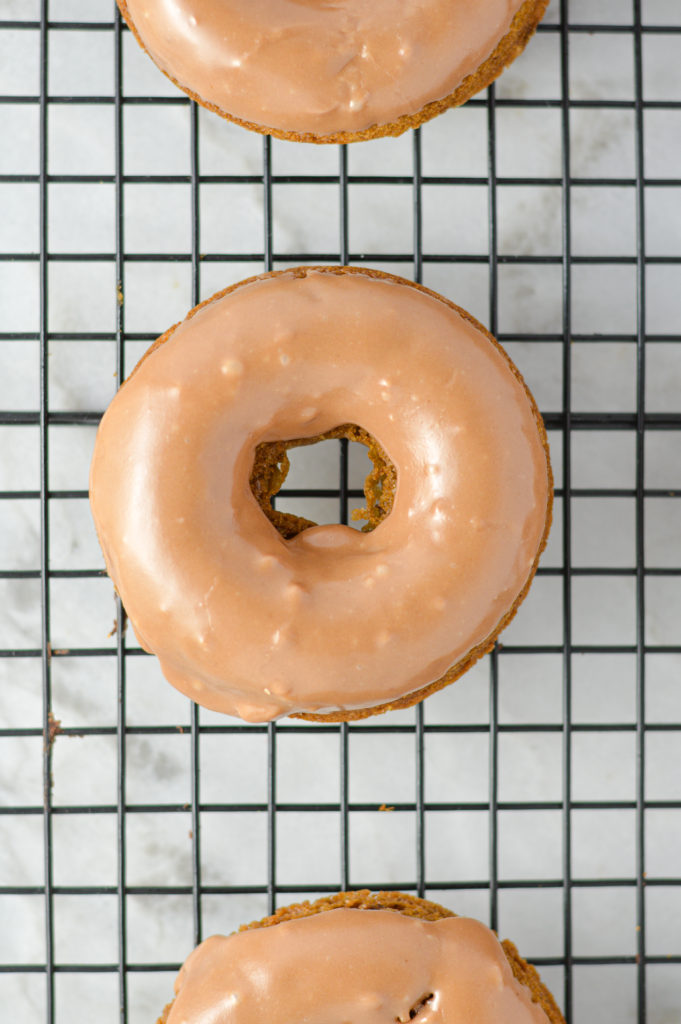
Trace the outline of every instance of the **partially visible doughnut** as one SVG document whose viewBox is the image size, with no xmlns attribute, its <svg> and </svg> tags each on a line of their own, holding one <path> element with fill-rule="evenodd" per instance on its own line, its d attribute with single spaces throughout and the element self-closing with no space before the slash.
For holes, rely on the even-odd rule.
<svg viewBox="0 0 681 1024">
<path fill-rule="evenodd" d="M 398 892 L 363 892 L 348 892 L 282 908 L 272 916 L 245 926 L 229 937 L 211 936 L 188 957 L 175 982 L 176 998 L 164 1010 L 157 1024 L 196 1024 L 207 1019 L 218 1024 L 275 1024 L 298 1020 L 346 1020 L 358 1024 L 382 1024 L 393 1021 L 420 1024 L 565 1024 L 562 1014 L 534 967 L 523 959 L 510 941 L 499 942 L 494 933 L 474 919 L 459 917 L 438 904 Z"/>
<path fill-rule="evenodd" d="M 292 713 L 337 722 L 412 704 L 458 677 L 491 646 L 526 594 L 549 530 L 552 490 L 546 436 L 540 415 L 516 368 L 491 336 L 465 312 L 432 291 L 378 271 L 350 268 L 300 268 L 251 279 L 214 296 L 157 341 L 113 400 L 99 427 L 91 469 L 91 507 L 108 569 L 143 646 L 157 655 L 170 683 L 204 706 L 258 722 Z M 367 484 L 369 533 L 338 524 L 321 526 L 270 511 L 268 502 L 283 480 L 285 448 L 327 436 L 346 436 L 368 443 L 375 466 Z"/>
<path fill-rule="evenodd" d="M 398 135 L 463 102 L 488 85 L 520 54 L 546 11 L 547 0 L 333 0 L 172 0 L 118 0 L 120 11 L 142 47 L 172 81 L 205 107 L 250 129 L 297 141 L 342 143 L 389 135 Z"/>
</svg>

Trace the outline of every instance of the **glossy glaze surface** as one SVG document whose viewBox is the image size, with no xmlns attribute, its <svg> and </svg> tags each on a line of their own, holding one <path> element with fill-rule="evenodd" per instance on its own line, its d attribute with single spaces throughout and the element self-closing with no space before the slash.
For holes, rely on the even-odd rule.
<svg viewBox="0 0 681 1024">
<path fill-rule="evenodd" d="M 389 123 L 453 92 L 493 51 L 508 29 L 523 0 L 370 0 L 213 0 L 127 0 L 128 11 L 143 43 L 157 64 L 180 84 L 223 111 L 245 121 L 286 131 L 321 134 L 363 130 L 373 125 Z"/>
<path fill-rule="evenodd" d="M 454 917 L 429 923 L 388 910 L 336 909 L 309 917 L 234 934 L 209 938 L 192 953 L 176 978 L 176 998 L 166 1024 L 290 1024 L 299 1020 L 321 1024 L 409 1024 L 411 1018 L 418 1024 L 548 1024 L 545 1012 L 531 1000 L 529 990 L 515 979 L 498 938 L 488 928 L 473 919 Z"/>
<path fill-rule="evenodd" d="M 112 402 L 99 428 L 91 472 L 91 504 L 107 566 L 143 646 L 157 654 L 167 679 L 202 705 L 260 722 L 296 711 L 321 712 L 374 706 L 425 687 L 494 632 L 525 586 L 545 530 L 548 496 L 548 463 L 533 408 L 522 383 L 500 350 L 478 329 L 440 299 L 396 279 L 310 270 L 304 275 L 288 272 L 245 284 L 198 310 L 144 361 Z M 397 468 L 398 483 L 392 514 L 368 534 L 338 524 L 312 528 L 287 541 L 272 527 L 254 498 L 248 481 L 259 442 L 315 436 L 346 422 L 358 423 L 379 440 Z"/>
</svg>

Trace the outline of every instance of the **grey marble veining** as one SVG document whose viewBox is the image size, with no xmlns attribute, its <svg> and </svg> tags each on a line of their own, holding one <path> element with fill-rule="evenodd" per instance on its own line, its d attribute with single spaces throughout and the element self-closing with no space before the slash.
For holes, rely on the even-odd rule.
<svg viewBox="0 0 681 1024">
<path fill-rule="evenodd" d="M 609 257 L 616 262 L 572 266 L 573 333 L 610 337 L 572 344 L 572 410 L 632 414 L 636 402 L 636 266 L 616 259 L 636 256 L 634 110 L 586 106 L 570 110 L 571 173 L 582 179 L 618 178 L 626 184 L 572 187 L 572 253 Z M 127 814 L 127 885 L 192 887 L 189 705 L 163 679 L 154 658 L 127 657 L 127 725 L 170 725 L 171 733 L 127 735 L 126 797 L 129 804 L 188 806 L 186 811 Z M 49 345 L 49 406 L 54 412 L 102 411 L 116 390 L 114 341 L 68 339 L 114 331 L 116 310 L 114 262 L 58 260 L 48 264 L 49 330 L 65 336 Z M 74 809 L 53 819 L 53 867 L 56 886 L 117 886 L 115 735 L 56 737 L 53 750 L 53 804 Z M 414 735 L 357 731 L 350 736 L 349 799 L 377 809 L 350 815 L 350 881 L 396 883 L 416 878 L 415 814 L 377 808 L 414 802 Z M 572 799 L 623 801 L 621 809 L 572 811 L 574 878 L 635 877 L 635 734 L 620 732 L 580 731 L 573 735 Z M 635 562 L 635 433 L 627 431 L 576 431 L 571 446 L 573 488 L 620 488 L 628 497 L 573 499 L 573 566 L 631 569 Z M 486 804 L 489 792 L 489 664 L 487 659 L 423 707 L 426 724 L 464 723 L 481 729 L 453 736 L 428 732 L 425 747 L 425 801 Z M 201 297 L 261 270 L 263 197 L 261 185 L 204 183 L 200 188 L 201 254 L 236 253 L 244 259 L 201 264 Z M 206 886 L 261 886 L 267 879 L 265 814 L 247 811 L 201 813 L 201 878 Z M 410 277 L 413 266 L 391 259 L 412 248 L 412 186 L 352 184 L 348 193 L 350 251 L 386 256 L 369 264 Z M 204 734 L 200 742 L 201 798 L 205 804 L 264 804 L 267 799 L 267 736 L 249 729 L 237 735 Z M 48 240 L 53 254 L 115 252 L 115 190 L 107 183 L 49 185 Z M 113 106 L 71 103 L 48 108 L 49 173 L 111 175 L 115 164 Z M 126 253 L 187 253 L 191 244 L 191 186 L 126 183 L 124 232 Z M 277 880 L 282 886 L 340 884 L 339 815 L 293 811 L 277 815 Z M 553 336 L 562 330 L 562 265 L 550 263 L 501 263 L 498 272 L 498 331 Z M 497 189 L 498 250 L 501 255 L 562 256 L 562 189 L 554 183 Z M 189 108 L 143 104 L 124 106 L 124 171 L 130 175 L 190 173 Z M 561 179 L 561 110 L 499 106 L 496 115 L 498 176 Z M 273 185 L 273 242 L 277 253 L 338 252 L 339 196 L 335 184 Z M 422 192 L 424 253 L 488 255 L 488 186 L 425 186 Z M 645 486 L 661 493 L 645 502 L 645 555 L 649 567 L 681 567 L 680 505 L 662 494 L 681 488 L 679 432 L 646 434 Z M 562 723 L 562 655 L 547 653 L 499 657 L 499 721 L 514 726 Z M 499 735 L 499 800 L 509 803 L 562 801 L 562 734 L 557 730 Z M 563 877 L 561 810 L 499 811 L 499 879 L 551 881 Z M 115 658 L 60 656 L 51 661 L 55 718 L 74 730 L 116 726 Z M 110 893 L 54 896 L 55 961 L 60 964 L 117 964 L 117 898 Z M 489 815 L 485 810 L 426 813 L 426 879 L 475 883 L 488 877 Z M 632 646 L 636 641 L 635 578 L 624 575 L 573 577 L 573 644 Z M 635 659 L 632 653 L 574 655 L 572 719 L 582 725 L 635 722 Z M 127 953 L 130 963 L 180 963 L 193 944 L 191 895 L 127 896 Z M 51 645 L 56 650 L 111 647 L 115 607 L 108 579 L 57 579 L 51 581 Z M 573 889 L 573 954 L 632 957 L 636 950 L 635 889 L 622 886 Z M 192 306 L 189 262 L 128 262 L 123 283 L 127 332 L 158 334 Z M 336 803 L 340 791 L 338 735 L 280 733 L 276 798 L 283 803 Z M 634 66 L 630 33 L 571 35 L 570 86 L 574 100 L 634 99 Z M 423 174 L 487 178 L 487 109 L 471 105 L 433 121 L 422 129 Z M 54 94 L 113 95 L 113 45 L 110 31 L 50 33 L 49 85 Z M 499 890 L 499 925 L 530 958 L 563 955 L 562 892 L 550 886 Z M 636 1021 L 634 965 L 574 968 L 575 1023 Z M 262 139 L 200 111 L 199 158 L 202 175 L 262 175 Z M 58 496 L 50 501 L 51 569 L 103 568 L 86 501 Z M 0 814 L 0 886 L 30 887 L 44 884 L 41 816 Z M 560 99 L 560 35 L 541 33 L 495 87 L 498 99 Z M 44 898 L 29 894 L 0 896 L 0 963 L 44 963 Z M 65 973 L 55 977 L 58 1024 L 118 1021 L 117 975 Z M 0 806 L 39 807 L 42 802 L 42 737 L 1 736 Z M 0 728 L 42 727 L 40 660 L 0 658 Z M 510 645 L 562 644 L 562 579 L 541 576 L 502 641 Z M 0 649 L 37 649 L 41 641 L 39 579 L 0 579 Z M 34 570 L 40 567 L 39 505 L 29 497 L 0 501 L 0 570 Z M 0 409 L 30 413 L 39 407 L 39 352 L 36 340 L 0 341 Z M 33 253 L 39 249 L 38 185 L 0 181 L 0 252 Z M 39 324 L 37 263 L 0 262 L 0 331 L 36 332 Z M 561 411 L 563 351 L 557 342 L 516 340 L 507 345 L 545 413 Z M 0 103 L 0 174 L 37 174 L 39 161 L 36 106 Z M 95 427 L 54 425 L 49 431 L 49 487 L 84 492 Z M 424 281 L 489 323 L 489 268 L 487 262 L 425 263 Z M 0 425 L 0 491 L 39 487 L 39 428 Z M 37 95 L 39 41 L 37 32 L 0 30 L 0 95 Z M 643 115 L 646 177 L 677 178 L 681 157 L 680 111 L 657 107 Z M 647 265 L 647 331 L 657 336 L 681 334 L 681 269 L 676 262 Z M 677 187 L 646 188 L 646 242 L 648 255 L 681 257 L 681 190 Z M 679 412 L 681 344 L 653 340 L 647 344 L 646 407 L 649 412 Z M 656 801 L 681 801 L 679 733 L 650 732 L 646 742 L 646 797 Z M 681 955 L 681 888 L 650 886 L 646 895 L 648 953 Z M 681 722 L 681 655 L 647 656 L 647 722 Z M 681 876 L 680 812 L 658 808 L 646 812 L 647 869 L 652 878 Z M 679 645 L 680 578 L 648 577 L 644 641 L 653 645 Z M 681 100 L 677 36 L 644 35 L 644 97 Z M 349 175 L 413 174 L 412 137 L 351 146 Z M 203 896 L 203 932 L 226 931 L 267 912 L 265 895 L 247 894 Z M 0 974 L 0 998 L 17 1024 L 44 1020 L 44 976 Z M 336 175 L 338 150 L 272 141 L 273 174 Z M 129 1022 L 151 1024 L 170 995 L 173 971 L 129 974 Z M 681 1005 L 681 966 L 664 964 L 648 967 L 649 1024 L 674 1024 Z M 125 33 L 122 87 L 126 96 L 177 94 Z M 336 484 L 336 456 L 316 447 L 294 455 L 290 486 Z M 570 0 L 571 21 L 631 25 L 631 4 L 623 0 Z M 51 19 L 111 21 L 110 0 L 50 0 Z M 489 919 L 489 893 L 474 887 L 428 894 L 462 913 Z M 681 24 L 678 0 L 642 0 L 645 24 Z M 284 506 L 323 522 L 334 521 L 336 501 L 291 501 Z M 0 20 L 38 18 L 38 0 L 0 0 Z M 542 565 L 562 569 L 562 503 Z M 560 433 L 550 433 L 557 486 L 562 484 Z M 541 972 L 560 998 L 563 970 L 551 966 Z M 147 343 L 126 342 L 126 372 Z M 363 459 L 352 454 L 352 486 L 361 486 Z M 412 725 L 413 709 L 382 720 Z M 201 711 L 202 725 L 222 724 L 221 716 Z M 556 1 L 547 22 L 560 20 Z"/>
</svg>

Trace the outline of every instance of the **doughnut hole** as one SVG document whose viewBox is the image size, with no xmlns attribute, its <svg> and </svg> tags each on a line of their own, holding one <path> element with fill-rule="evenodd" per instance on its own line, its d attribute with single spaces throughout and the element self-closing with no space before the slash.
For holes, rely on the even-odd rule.
<svg viewBox="0 0 681 1024">
<path fill-rule="evenodd" d="M 352 511 L 352 519 L 366 521 L 362 528 L 363 532 L 370 532 L 391 513 L 397 482 L 397 471 L 386 452 L 375 438 L 361 427 L 354 424 L 343 424 L 325 433 L 311 437 L 272 442 L 263 442 L 257 446 L 250 481 L 251 490 L 265 515 L 285 539 L 291 539 L 307 529 L 318 525 L 305 518 L 272 507 L 272 498 L 278 493 L 286 479 L 290 466 L 288 451 L 293 448 L 314 444 L 321 441 L 344 438 L 364 445 L 373 467 L 365 479 L 364 488 L 366 507 Z"/>
</svg>

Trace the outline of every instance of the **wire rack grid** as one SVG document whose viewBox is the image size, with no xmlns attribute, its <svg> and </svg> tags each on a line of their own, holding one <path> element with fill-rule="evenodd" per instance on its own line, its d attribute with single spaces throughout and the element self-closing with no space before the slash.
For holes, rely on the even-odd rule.
<svg viewBox="0 0 681 1024">
<path fill-rule="evenodd" d="M 14 1021 L 152 1021 L 170 992 L 171 977 L 193 942 L 297 899 L 350 887 L 397 888 L 436 898 L 509 934 L 544 974 L 571 1024 L 599 1018 L 653 1024 L 681 1020 L 681 841 L 679 580 L 678 482 L 680 410 L 656 401 L 656 386 L 680 379 L 681 316 L 662 324 L 650 311 L 663 289 L 677 301 L 681 246 L 656 250 L 658 200 L 672 221 L 681 207 L 681 178 L 660 169 L 659 138 L 670 170 L 681 138 L 681 93 L 671 68 L 681 44 L 680 11 L 662 0 L 555 1 L 526 56 L 488 93 L 401 140 L 321 151 L 248 136 L 199 110 L 145 66 L 113 4 L 63 0 L 0 0 L 0 47 L 8 65 L 34 61 L 36 87 L 17 90 L 2 76 L 0 108 L 15 151 L 35 167 L 2 164 L 0 187 L 33 189 L 39 216 L 0 255 L 7 311 L 14 291 L 36 296 L 34 324 L 3 314 L 4 377 L 2 510 L 24 507 L 33 525 L 35 563 L 21 562 L 22 530 L 7 512 L 0 581 L 9 622 L 14 603 L 40 608 L 39 622 L 2 640 L 2 845 L 19 853 L 0 863 L 1 989 Z M 112 599 L 101 565 L 60 561 L 68 516 L 77 535 L 88 491 L 72 466 L 90 445 L 102 408 L 88 408 L 78 396 L 78 363 L 90 372 L 104 350 L 120 382 L 140 351 L 184 309 L 246 273 L 305 263 L 371 264 L 432 284 L 479 315 L 519 361 L 543 407 L 557 471 L 557 516 L 552 542 L 518 629 L 458 685 L 417 709 L 354 725 L 239 724 L 187 705 L 158 680 L 154 660 L 143 656 L 117 602 L 113 633 L 70 631 L 64 617 L 106 590 L 106 616 Z M 319 465 L 291 477 L 279 500 L 299 512 L 313 503 L 341 523 L 361 497 L 353 453 L 343 441 L 330 478 L 318 484 Z M 54 128 L 71 108 L 110 130 L 109 166 L 53 168 Z M 605 194 L 625 196 L 631 251 L 589 250 L 584 227 Z M 631 93 L 598 93 L 598 73 L 583 71 L 586 47 L 610 45 L 629 76 Z M 188 214 L 183 235 L 163 220 L 168 237 L 155 247 L 135 227 L 145 202 L 159 219 L 164 192 Z M 97 91 L 101 72 L 69 92 L 62 41 L 101 58 L 114 86 Z M 108 201 L 111 247 L 69 249 L 58 208 L 73 234 Z M 621 169 L 589 167 L 608 119 L 631 150 Z M 542 251 L 506 228 L 513 203 L 540 235 L 542 208 L 556 229 Z M 150 116 L 162 124 L 150 140 L 166 161 L 162 169 L 135 169 L 132 155 Z M 508 134 L 524 130 L 519 117 L 544 119 L 523 164 L 508 165 Z M 457 211 L 462 234 L 431 245 L 433 223 L 461 196 L 474 212 Z M 613 357 L 626 362 L 630 404 L 613 405 L 606 396 Z M 83 327 L 62 312 L 101 287 L 106 298 Z M 391 212 L 374 238 L 365 239 L 354 217 L 370 208 Z M 75 392 L 62 404 L 53 367 L 66 350 Z M 534 321 L 532 279 L 548 290 L 555 320 Z M 22 405 L 21 360 L 27 352 L 35 372 L 33 396 Z M 630 525 L 627 556 L 613 555 L 607 539 Z M 465 135 L 484 165 L 472 169 L 457 151 Z M 611 629 L 610 608 L 624 602 L 628 629 Z M 250 245 L 248 202 L 253 202 L 261 241 Z M 75 216 L 70 195 L 98 195 Z M 231 149 L 244 144 L 252 164 L 231 162 Z M 667 60 L 670 70 L 650 82 L 650 65 Z M 105 759 L 110 771 L 102 790 L 93 783 Z M 615 324 L 609 332 L 594 311 L 603 306 Z M 86 281 L 78 295 L 66 270 Z M 520 312 L 509 318 L 509 288 Z M 616 215 L 600 236 L 620 230 Z M 551 196 L 551 212 L 533 202 Z"/>
</svg>

